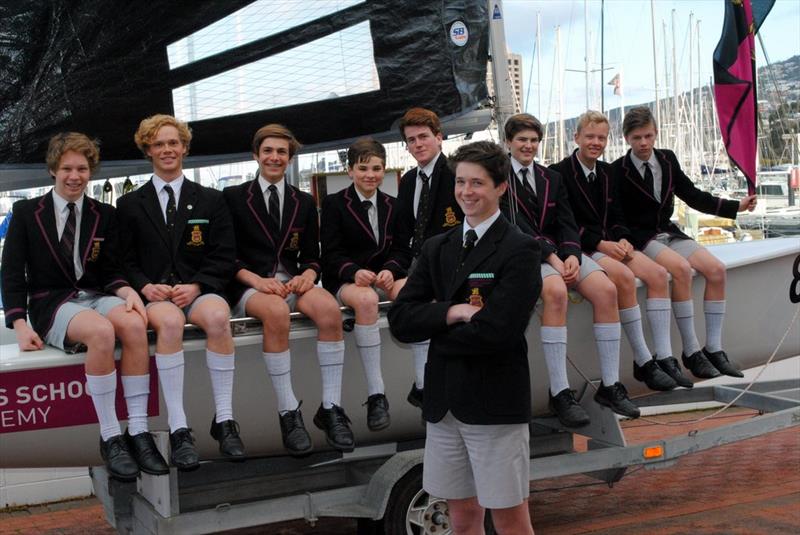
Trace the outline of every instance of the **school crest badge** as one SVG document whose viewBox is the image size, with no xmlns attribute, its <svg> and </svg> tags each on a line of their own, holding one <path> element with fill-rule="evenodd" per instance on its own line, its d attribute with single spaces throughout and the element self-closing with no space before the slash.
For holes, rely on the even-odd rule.
<svg viewBox="0 0 800 535">
<path fill-rule="evenodd" d="M 480 293 L 480 288 L 475 287 L 471 289 L 471 293 L 468 300 L 468 304 L 481 308 L 484 306 L 483 297 Z"/>
<path fill-rule="evenodd" d="M 299 232 L 293 232 L 288 246 L 287 249 L 290 250 L 298 250 L 299 246 Z"/>
<path fill-rule="evenodd" d="M 187 244 L 188 246 L 199 247 L 205 245 L 202 232 L 199 224 L 194 224 L 191 233 L 191 240 Z"/>
<path fill-rule="evenodd" d="M 99 257 L 101 249 L 101 242 L 104 240 L 101 238 L 95 238 L 93 241 L 91 251 L 88 260 L 90 262 L 96 262 Z"/>
<path fill-rule="evenodd" d="M 458 225 L 460 222 L 454 212 L 452 207 L 447 207 L 445 213 L 445 222 L 442 227 L 452 227 Z"/>
</svg>

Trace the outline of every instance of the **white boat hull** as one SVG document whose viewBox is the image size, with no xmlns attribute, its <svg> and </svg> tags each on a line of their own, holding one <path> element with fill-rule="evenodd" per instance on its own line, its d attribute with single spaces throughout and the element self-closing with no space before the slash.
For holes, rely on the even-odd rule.
<svg viewBox="0 0 800 535">
<path fill-rule="evenodd" d="M 67 355 L 51 348 L 38 352 L 20 353 L 6 331 L 0 353 L 0 468 L 100 465 L 97 423 L 46 428 L 51 409 L 77 387 L 77 380 L 53 389 L 52 378 L 68 368 L 79 371 L 82 355 Z M 724 345 L 730 357 L 744 369 L 763 364 L 778 344 L 798 307 L 789 300 L 793 263 L 800 254 L 800 237 L 716 246 L 709 249 L 728 265 L 728 293 Z M 391 339 L 383 313 L 380 322 L 383 346 L 382 363 L 387 395 L 391 406 L 392 425 L 385 431 L 372 433 L 366 427 L 366 384 L 352 335 L 347 333 L 342 404 L 352 420 L 358 447 L 412 440 L 424 437 L 419 411 L 404 400 L 413 380 L 412 358 L 408 347 Z M 234 413 L 241 426 L 242 437 L 249 455 L 283 455 L 275 398 L 261 358 L 261 336 L 255 333 L 236 336 L 236 375 L 234 393 Z M 186 413 L 203 459 L 217 456 L 216 443 L 207 433 L 214 411 L 209 379 L 205 364 L 203 339 L 186 341 Z M 294 390 L 302 402 L 306 422 L 317 450 L 328 449 L 322 433 L 310 422 L 320 401 L 320 376 L 316 358 L 316 329 L 300 321 L 292 325 L 291 342 Z M 571 304 L 568 317 L 568 351 L 571 361 L 591 380 L 600 378 L 592 331 L 592 305 L 573 295 L 577 302 Z M 547 376 L 539 338 L 539 306 L 527 332 L 528 339 L 534 414 L 547 413 Z M 621 377 L 633 397 L 648 393 L 647 387 L 633 379 L 631 351 L 626 341 L 622 342 Z M 779 360 L 800 354 L 800 325 L 796 321 L 774 359 Z M 696 276 L 694 287 L 697 332 L 702 343 L 704 330 L 702 299 L 704 280 Z M 150 419 L 151 430 L 167 430 L 166 412 L 160 394 L 158 415 Z M 572 366 L 568 366 L 571 386 L 579 389 L 586 381 Z M 680 354 L 680 339 L 673 324 L 673 349 Z M 39 379 L 20 384 L 19 376 L 24 372 Z M 645 288 L 639 287 L 639 302 L 645 303 Z M 41 401 L 37 402 L 32 395 L 37 386 Z M 22 385 L 27 398 L 18 395 Z M 64 419 L 77 418 L 82 415 L 65 415 Z"/>
</svg>

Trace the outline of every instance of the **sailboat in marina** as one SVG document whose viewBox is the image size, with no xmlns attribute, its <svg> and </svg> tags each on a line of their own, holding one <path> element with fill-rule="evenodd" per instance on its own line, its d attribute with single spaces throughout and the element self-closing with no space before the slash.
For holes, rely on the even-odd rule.
<svg viewBox="0 0 800 535">
<path fill-rule="evenodd" d="M 197 91 L 207 79 L 315 42 L 330 34 L 372 49 L 368 83 L 348 94 L 193 119 L 191 125 L 198 140 L 187 168 L 243 159 L 249 134 L 265 122 L 282 121 L 309 141 L 306 151 L 340 148 L 362 134 L 394 142 L 396 119 L 411 105 L 427 106 L 444 117 L 446 133 L 465 135 L 484 130 L 493 118 L 500 125 L 512 106 L 507 80 L 502 3 L 479 0 L 411 5 L 407 2 L 370 0 L 344 3 L 273 34 L 252 36 L 181 65 L 168 63 L 168 46 L 195 34 L 197 47 L 209 22 L 236 20 L 239 10 L 252 7 L 250 2 L 204 3 L 172 29 L 162 21 L 170 2 L 151 2 L 148 11 L 126 2 L 98 2 L 94 20 L 70 29 L 51 19 L 68 52 L 76 31 L 82 39 L 97 39 L 93 48 L 110 74 L 90 96 L 94 107 L 114 107 L 114 120 L 89 118 L 67 104 L 55 114 L 47 95 L 26 84 L 30 98 L 42 111 L 40 128 L 9 119 L 20 139 L 0 150 L 0 182 L 6 188 L 42 186 L 38 148 L 53 128 L 94 131 L 104 139 L 104 154 L 109 158 L 97 178 L 117 177 L 142 172 L 128 140 L 132 123 L 156 108 L 173 109 L 174 90 L 194 85 Z M 195 433 L 203 464 L 196 476 L 143 477 L 134 489 L 114 486 L 100 468 L 92 469 L 96 491 L 107 505 L 109 518 L 121 531 L 138 525 L 142 533 L 181 528 L 198 532 L 231 527 L 229 511 L 250 515 L 254 523 L 325 515 L 380 519 L 396 514 L 408 534 L 436 533 L 438 500 L 423 493 L 416 478 L 425 436 L 418 409 L 404 401 L 413 374 L 409 348 L 390 337 L 384 304 L 379 320 L 387 396 L 392 407 L 392 426 L 383 431 L 369 432 L 361 406 L 365 383 L 352 334 L 346 334 L 343 404 L 352 416 L 357 448 L 349 455 L 329 449 L 321 432 L 310 429 L 317 453 L 304 461 L 286 457 L 279 432 L 276 402 L 263 369 L 260 325 L 251 318 L 232 321 L 237 356 L 234 405 L 251 460 L 238 467 L 217 461 L 217 444 L 203 432 Z M 0 468 L 101 465 L 96 445 L 98 432 L 81 377 L 83 357 L 51 348 L 27 353 L 18 351 L 12 331 L 2 330 L 0 340 Z M 749 305 L 729 307 L 724 342 L 732 359 L 745 369 L 796 355 L 800 331 L 797 314 L 799 238 L 723 245 L 711 251 L 728 266 L 729 302 Z M 613 447 L 630 464 L 671 460 L 663 450 L 661 460 L 633 457 L 623 438 L 615 434 L 616 417 L 590 400 L 600 374 L 590 337 L 579 335 L 591 328 L 592 307 L 573 294 L 567 323 L 570 331 L 570 380 L 598 425 L 584 431 L 601 445 Z M 213 415 L 201 332 L 189 324 L 186 328 L 186 407 L 192 421 L 207 422 Z M 317 331 L 306 318 L 293 315 L 290 340 L 296 381 L 306 406 L 317 406 L 321 380 L 313 357 Z M 540 432 L 566 433 L 548 414 L 545 366 L 539 338 L 539 308 L 527 331 L 535 423 Z M 663 107 L 679 100 L 662 100 L 662 135 L 678 139 L 692 116 L 705 132 L 714 124 L 708 112 L 678 111 L 671 120 Z M 167 425 L 164 401 L 153 387 L 151 424 L 164 448 Z M 633 397 L 651 393 L 633 378 L 630 350 L 624 346 L 621 375 Z M 51 74 L 33 55 L 23 56 L 30 64 L 9 66 L 5 78 L 27 83 L 19 73 L 37 67 Z M 718 167 L 716 158 L 701 157 L 712 145 L 694 140 L 695 166 Z M 485 81 L 488 55 L 492 55 L 497 100 L 488 102 Z M 123 70 L 143 84 L 141 91 L 119 90 Z M 611 461 L 589 456 L 586 465 L 573 464 L 571 470 L 592 471 Z M 567 129 L 559 125 L 557 148 L 547 148 L 548 157 L 566 149 Z M 74 61 L 64 53 L 61 67 L 76 73 L 92 61 Z M 771 430 L 791 425 L 791 412 L 783 412 L 765 427 Z M 538 462 L 568 474 L 566 459 L 556 456 Z M 148 71 L 136 65 L 154 54 L 162 60 Z M 702 281 L 694 280 L 695 308 L 701 309 Z M 397 27 L 397 20 L 413 20 L 414 33 Z M 133 50 L 126 43 L 135 36 L 142 48 Z M 155 68 L 159 81 L 143 83 Z M 41 17 L 49 12 L 41 7 L 28 15 Z M 116 509 L 125 495 L 130 510 Z M 337 35 L 355 26 L 361 34 Z M 229 84 L 239 83 L 246 74 L 238 72 Z M 108 25 L 98 37 L 97 20 Z M 42 445 L 60 444 L 43 455 Z M 22 109 L 25 103 L 14 100 L 11 109 Z M 639 299 L 645 299 L 645 288 L 639 285 Z M 708 90 L 697 95 L 708 103 Z M 461 25 L 470 31 L 465 43 Z M 413 71 L 423 62 L 424 74 Z M 793 409 L 781 401 L 780 410 Z M 419 34 L 430 36 L 421 44 Z"/>
</svg>

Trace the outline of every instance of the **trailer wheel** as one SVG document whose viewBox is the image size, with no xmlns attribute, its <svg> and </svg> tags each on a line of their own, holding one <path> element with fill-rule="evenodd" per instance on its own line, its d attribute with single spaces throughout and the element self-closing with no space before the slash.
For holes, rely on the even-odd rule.
<svg viewBox="0 0 800 535">
<path fill-rule="evenodd" d="M 422 489 L 422 465 L 418 465 L 412 469 L 393 486 L 383 521 L 384 530 L 387 535 L 452 535 L 452 528 L 449 519 L 449 513 L 446 500 L 430 496 L 427 492 Z M 495 531 L 491 520 L 491 516 L 487 510 L 484 524 L 486 535 L 495 535 Z"/>
</svg>

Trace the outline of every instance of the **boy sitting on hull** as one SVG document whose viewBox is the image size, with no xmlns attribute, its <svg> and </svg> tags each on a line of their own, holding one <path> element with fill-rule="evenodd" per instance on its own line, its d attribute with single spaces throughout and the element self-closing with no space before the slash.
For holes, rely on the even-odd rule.
<svg viewBox="0 0 800 535">
<path fill-rule="evenodd" d="M 567 190 L 559 173 L 534 163 L 543 130 L 540 122 L 530 114 L 518 114 L 509 118 L 504 127 L 507 146 L 511 153 L 511 178 L 504 205 L 510 219 L 541 243 L 543 260 L 541 264 L 543 309 L 541 333 L 542 344 L 550 381 L 550 406 L 562 424 L 568 427 L 580 427 L 588 424 L 590 420 L 586 412 L 576 401 L 568 383 L 566 366 L 567 346 L 567 331 L 566 324 L 568 288 L 573 287 L 593 304 L 594 318 L 593 328 L 600 364 L 602 382 L 594 398 L 599 403 L 624 416 L 635 418 L 639 416 L 639 409 L 629 400 L 625 386 L 619 380 L 619 358 L 621 333 L 616 288 L 598 264 L 581 252 L 579 233 L 568 200 Z"/>
<path fill-rule="evenodd" d="M 355 313 L 354 335 L 366 374 L 368 393 L 368 428 L 373 431 L 384 429 L 390 425 L 389 407 L 381 371 L 381 343 L 378 325 L 378 303 L 382 299 L 394 300 L 406 281 L 406 271 L 411 261 L 409 238 L 398 235 L 396 231 L 397 207 L 395 198 L 380 191 L 385 171 L 386 152 L 381 144 L 371 139 L 360 139 L 348 149 L 348 172 L 353 182 L 352 186 L 324 198 L 321 217 L 322 275 L 323 286 L 344 305 L 352 307 Z"/>
<path fill-rule="evenodd" d="M 671 221 L 676 196 L 698 211 L 732 219 L 736 218 L 737 212 L 755 209 L 757 196 L 751 195 L 739 201 L 721 199 L 696 188 L 690 178 L 683 173 L 673 151 L 653 148 L 658 129 L 649 107 L 639 107 L 628 111 L 623 122 L 623 134 L 631 148 L 627 154 L 614 162 L 612 168 L 619 193 L 618 197 L 632 236 L 633 246 L 667 269 L 672 276 L 672 308 L 683 343 L 682 362 L 697 378 L 712 378 L 724 374 L 736 377 L 743 376 L 736 365 L 730 362 L 720 343 L 725 307 L 725 266 L 703 247 L 686 235 Z M 691 292 L 693 268 L 705 277 L 704 309 L 706 321 L 706 346 L 701 350 L 694 328 L 694 310 Z M 657 362 L 681 384 L 680 377 L 684 377 L 675 359 L 664 359 Z"/>
<path fill-rule="evenodd" d="M 456 174 L 455 196 L 465 215 L 464 224 L 426 241 L 417 265 L 387 316 L 392 332 L 400 341 L 413 342 L 423 339 L 431 339 L 426 372 L 426 389 L 422 417 L 427 421 L 422 487 L 430 494 L 447 499 L 452 531 L 461 534 L 483 533 L 484 508 L 490 508 L 497 533 L 533 534 L 528 504 L 530 463 L 529 438 L 531 395 L 525 332 L 541 288 L 539 245 L 508 222 L 499 209 L 500 198 L 507 189 L 508 159 L 499 145 L 484 141 L 461 146 L 451 158 Z"/>
<path fill-rule="evenodd" d="M 142 120 L 135 135 L 136 144 L 153 166 L 153 176 L 144 186 L 121 197 L 118 206 L 127 273 L 133 285 L 146 300 L 148 322 L 156 334 L 156 362 L 162 391 L 168 414 L 172 463 L 180 470 L 193 470 L 199 467 L 199 458 L 187 422 L 183 406 L 184 376 L 183 334 L 186 320 L 200 327 L 207 336 L 206 362 L 209 370 L 216 413 L 211 423 L 210 434 L 219 444 L 219 451 L 226 458 L 237 461 L 244 460 L 244 450 L 237 422 L 233 419 L 232 396 L 234 373 L 234 344 L 229 326 L 230 309 L 222 293 L 234 270 L 234 237 L 230 217 L 221 193 L 188 180 L 183 174 L 182 163 L 190 147 L 191 133 L 186 124 L 169 115 L 155 115 Z"/>
<path fill-rule="evenodd" d="M 26 351 L 43 349 L 44 343 L 62 349 L 72 349 L 79 345 L 87 347 L 85 362 L 86 382 L 100 425 L 100 451 L 112 478 L 132 481 L 141 471 L 156 475 L 169 473 L 169 469 L 148 431 L 149 359 L 144 305 L 123 274 L 117 255 L 119 251 L 115 209 L 85 196 L 90 177 L 100 161 L 97 144 L 83 134 L 71 132 L 56 135 L 50 140 L 47 153 L 47 167 L 55 182 L 53 189 L 44 196 L 15 203 L 2 257 L 2 293 L 6 325 L 14 329 L 20 349 Z M 114 356 L 115 336 L 122 343 L 121 377 L 128 413 L 128 427 L 123 437 L 116 415 L 115 400 L 117 381 Z"/>
<path fill-rule="evenodd" d="M 654 390 L 670 390 L 677 386 L 676 381 L 656 364 L 644 338 L 640 310 L 636 295 L 636 279 L 637 275 L 648 287 L 648 314 L 656 345 L 656 359 L 672 358 L 670 339 L 669 292 L 667 271 L 640 252 L 634 250 L 629 240 L 630 232 L 625 225 L 616 194 L 616 190 L 609 163 L 598 160 L 605 150 L 610 125 L 604 115 L 595 111 L 588 111 L 579 117 L 574 139 L 578 147 L 570 156 L 550 167 L 560 174 L 567 188 L 570 204 L 578 226 L 582 251 L 601 266 L 617 288 L 618 304 L 621 323 L 634 353 L 634 377 Z M 691 387 L 693 383 L 684 381 L 680 385 Z"/>
<path fill-rule="evenodd" d="M 313 197 L 286 182 L 285 170 L 301 145 L 284 125 L 270 124 L 259 129 L 252 139 L 253 158 L 259 165 L 258 176 L 252 181 L 224 189 L 224 197 L 233 215 L 235 228 L 237 272 L 228 292 L 237 317 L 253 316 L 263 324 L 263 358 L 277 396 L 280 426 L 284 445 L 290 454 L 299 456 L 310 453 L 313 447 L 291 384 L 291 357 L 289 347 L 290 312 L 296 310 L 306 315 L 316 324 L 318 331 L 317 354 L 322 376 L 322 402 L 314 418 L 314 424 L 325 432 L 327 443 L 338 450 L 348 452 L 354 450 L 354 439 L 349 419 L 341 405 L 341 393 L 344 347 L 341 311 L 335 298 L 325 290 L 315 286 L 320 271 L 318 214 Z"/>
<path fill-rule="evenodd" d="M 413 258 L 418 258 L 423 244 L 430 237 L 446 232 L 462 222 L 463 214 L 454 197 L 454 175 L 441 151 L 443 137 L 439 117 L 432 111 L 422 108 L 410 108 L 400 120 L 399 130 L 408 150 L 417 162 L 417 167 L 410 170 L 402 176 L 398 190 L 398 234 L 412 237 L 411 246 Z M 412 405 L 422 408 L 425 364 L 429 345 L 428 340 L 410 344 L 414 359 L 415 379 L 407 398 Z M 409 271 L 413 271 L 414 262 Z"/>
</svg>

